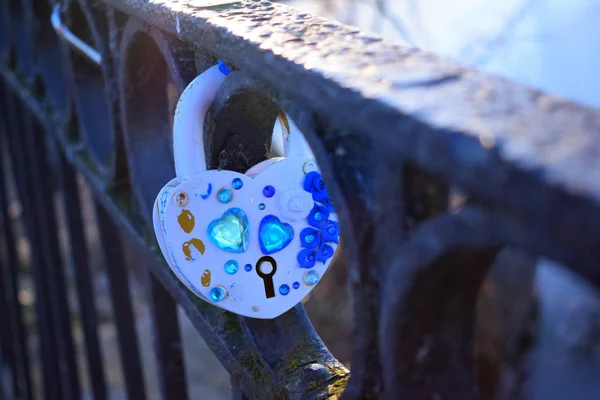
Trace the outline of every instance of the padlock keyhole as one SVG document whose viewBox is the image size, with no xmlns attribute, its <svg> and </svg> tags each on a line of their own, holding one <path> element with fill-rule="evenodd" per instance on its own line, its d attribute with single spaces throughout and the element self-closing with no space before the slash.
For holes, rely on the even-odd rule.
<svg viewBox="0 0 600 400">
<path fill-rule="evenodd" d="M 265 289 L 266 299 L 270 298 L 275 297 L 275 293 L 273 281 L 273 276 L 277 269 L 277 265 L 274 259 L 270 256 L 266 256 L 259 259 L 256 265 L 256 270 L 258 275 L 263 279 Z"/>
</svg>

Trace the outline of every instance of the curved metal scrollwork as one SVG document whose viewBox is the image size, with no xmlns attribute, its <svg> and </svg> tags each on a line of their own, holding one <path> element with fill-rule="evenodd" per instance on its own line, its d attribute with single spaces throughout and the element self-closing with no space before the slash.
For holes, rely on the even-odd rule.
<svg viewBox="0 0 600 400">
<path fill-rule="evenodd" d="M 474 356 L 475 306 L 481 283 L 498 252 L 503 246 L 512 245 L 538 255 L 569 263 L 569 269 L 593 281 L 586 256 L 572 250 L 561 248 L 553 238 L 541 236 L 528 226 L 503 213 L 472 205 L 468 205 L 453 213 L 444 214 L 422 225 L 406 243 L 398 249 L 398 254 L 386 272 L 383 296 L 386 300 L 382 307 L 379 333 L 380 345 L 379 352 L 383 366 L 383 376 L 386 398 L 408 397 L 406 398 L 433 397 L 449 393 L 462 393 L 461 398 L 478 398 Z"/>
<path fill-rule="evenodd" d="M 74 98 L 77 111 L 77 118 L 83 140 L 96 166 L 108 181 L 119 180 L 121 173 L 123 152 L 118 147 L 122 146 L 115 108 L 116 94 L 113 59 L 109 46 L 108 18 L 105 11 L 101 6 L 91 8 L 87 2 L 80 0 L 73 0 L 66 11 L 67 21 L 72 22 L 69 26 L 74 35 L 98 51 L 101 56 L 99 64 L 71 48 L 71 65 L 74 82 Z"/>
<path fill-rule="evenodd" d="M 172 151 L 172 118 L 177 99 L 185 87 L 195 75 L 193 50 L 188 46 L 140 21 L 132 19 L 125 26 L 121 42 L 118 76 L 121 120 L 127 152 L 130 181 L 146 221 L 151 224 L 151 212 L 155 196 L 165 183 L 175 176 Z"/>
</svg>

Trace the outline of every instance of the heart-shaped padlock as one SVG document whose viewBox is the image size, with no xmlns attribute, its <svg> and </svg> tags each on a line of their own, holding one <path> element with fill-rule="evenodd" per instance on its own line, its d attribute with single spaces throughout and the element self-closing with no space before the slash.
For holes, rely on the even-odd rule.
<svg viewBox="0 0 600 400">
<path fill-rule="evenodd" d="M 202 130 L 206 113 L 226 75 L 218 66 L 213 66 L 191 82 L 180 97 L 175 113 L 174 128 L 174 152 L 177 177 L 166 184 L 157 196 L 153 217 L 155 233 L 163 255 L 178 278 L 198 296 L 221 308 L 249 317 L 268 319 L 277 317 L 299 303 L 315 286 L 327 269 L 336 250 L 339 238 L 339 225 L 318 167 L 297 127 L 291 119 L 277 119 L 282 125 L 285 157 L 266 160 L 254 166 L 244 174 L 225 170 L 206 170 Z"/>
</svg>

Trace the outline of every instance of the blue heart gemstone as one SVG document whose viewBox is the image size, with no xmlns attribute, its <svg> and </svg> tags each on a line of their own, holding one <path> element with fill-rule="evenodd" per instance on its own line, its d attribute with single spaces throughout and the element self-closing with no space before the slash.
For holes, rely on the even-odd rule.
<svg viewBox="0 0 600 400">
<path fill-rule="evenodd" d="M 232 253 L 243 253 L 247 249 L 250 237 L 250 231 L 248 218 L 244 211 L 238 208 L 231 208 L 225 212 L 221 218 L 214 220 L 208 225 L 207 232 L 210 241 L 221 250 Z"/>
<path fill-rule="evenodd" d="M 294 232 L 293 227 L 289 224 L 283 223 L 276 217 L 272 215 L 267 215 L 261 221 L 259 229 L 259 242 L 262 253 L 266 255 L 275 253 L 280 251 L 288 245 L 292 240 L 294 236 Z"/>
</svg>

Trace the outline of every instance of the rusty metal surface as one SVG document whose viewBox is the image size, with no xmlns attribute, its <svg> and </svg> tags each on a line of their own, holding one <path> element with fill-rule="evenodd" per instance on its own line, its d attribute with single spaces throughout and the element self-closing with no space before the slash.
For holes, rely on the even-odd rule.
<svg viewBox="0 0 600 400">
<path fill-rule="evenodd" d="M 18 95 L 10 107 L 27 109 L 45 128 L 71 165 L 86 178 L 105 217 L 111 217 L 143 265 L 183 310 L 235 381 L 234 396 L 261 399 L 309 399 L 341 396 L 348 399 L 407 397 L 476 398 L 478 394 L 474 369 L 474 317 L 476 296 L 487 270 L 502 247 L 510 244 L 560 262 L 595 286 L 600 283 L 600 111 L 572 104 L 519 85 L 456 65 L 430 54 L 388 42 L 346 26 L 265 1 L 215 2 L 168 0 L 106 0 L 99 2 L 72 0 L 66 8 L 66 21 L 77 20 L 69 28 L 101 50 L 103 64 L 94 68 L 71 52 L 60 55 L 71 96 L 61 97 L 49 82 L 57 66 L 37 59 L 33 81 L 20 58 L 11 55 L 18 47 L 12 29 L 0 69 L 6 92 Z M 245 319 L 209 306 L 189 293 L 162 261 L 149 231 L 150 212 L 155 194 L 174 173 L 171 138 L 173 103 L 189 81 L 218 59 L 228 61 L 236 70 L 221 90 L 205 122 L 209 167 L 242 170 L 268 156 L 272 126 L 279 107 L 289 112 L 306 135 L 319 162 L 340 216 L 349 279 L 354 298 L 355 327 L 352 375 L 330 353 L 313 328 L 301 305 L 273 321 Z M 449 188 L 457 187 L 472 199 L 463 210 L 449 210 Z M 181 384 L 170 385 L 169 371 L 162 368 L 163 396 L 183 390 Z M 163 331 L 164 344 L 177 343 L 177 330 Z M 174 304 L 154 304 L 156 310 L 170 310 Z M 12 11 L 1 2 L 4 21 Z M 156 346 L 161 358 L 165 347 Z"/>
</svg>

